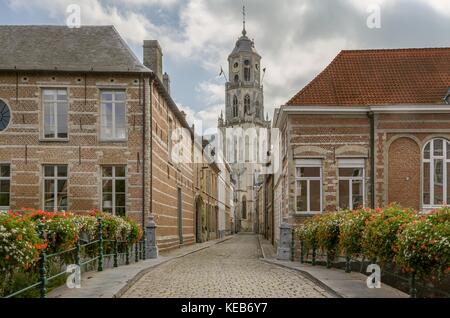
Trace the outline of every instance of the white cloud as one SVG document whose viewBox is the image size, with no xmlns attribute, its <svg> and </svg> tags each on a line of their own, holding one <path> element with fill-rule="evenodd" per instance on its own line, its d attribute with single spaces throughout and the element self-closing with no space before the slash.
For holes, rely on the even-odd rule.
<svg viewBox="0 0 450 318">
<path fill-rule="evenodd" d="M 268 68 L 264 83 L 265 95 L 265 109 L 272 115 L 273 109 L 287 101 L 325 67 L 341 49 L 376 47 L 417 46 L 424 46 L 445 39 L 447 20 L 436 22 L 437 18 L 450 13 L 450 0 L 444 0 L 304 0 L 290 0 L 276 1 L 246 0 L 247 12 L 247 30 L 250 37 L 255 38 L 256 48 L 262 56 L 262 65 Z M 216 120 L 224 103 L 224 82 L 216 78 L 221 65 L 226 70 L 227 59 L 242 28 L 241 2 L 225 0 L 78 0 L 43 0 L 39 1 L 19 0 L 9 0 L 9 5 L 17 10 L 41 10 L 59 21 L 64 21 L 65 10 L 68 4 L 79 3 L 82 9 L 82 24 L 113 24 L 130 44 L 140 45 L 144 39 L 158 39 L 166 55 L 179 64 L 191 63 L 206 70 L 209 78 L 201 79 L 192 92 L 200 103 L 195 109 L 204 108 L 199 112 L 192 111 L 194 116 L 199 116 L 210 124 Z M 369 31 L 366 25 L 367 6 L 380 3 L 383 25 L 382 31 Z M 162 22 L 148 14 L 148 7 L 159 17 L 160 10 L 164 10 L 174 17 L 173 22 Z M 420 22 L 410 21 L 412 12 L 415 18 L 427 19 Z M 187 80 L 183 78 L 172 77 L 173 82 Z M 423 31 L 421 36 L 416 30 Z"/>
</svg>

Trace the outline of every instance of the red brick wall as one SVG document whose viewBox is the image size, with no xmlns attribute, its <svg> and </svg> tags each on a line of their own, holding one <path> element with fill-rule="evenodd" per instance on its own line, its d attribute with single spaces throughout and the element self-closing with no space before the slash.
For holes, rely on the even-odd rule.
<svg viewBox="0 0 450 318">
<path fill-rule="evenodd" d="M 142 222 L 142 162 L 144 145 L 142 145 L 143 127 L 143 102 L 139 97 L 140 88 L 139 75 L 109 74 L 88 74 L 85 81 L 85 74 L 39 73 L 19 73 L 17 86 L 15 74 L 4 72 L 0 74 L 0 98 L 8 104 L 12 112 L 12 121 L 7 130 L 0 132 L 0 162 L 11 163 L 11 209 L 19 209 L 23 207 L 43 208 L 43 197 L 42 164 L 67 164 L 69 169 L 68 194 L 68 210 L 75 212 L 86 212 L 92 209 L 99 209 L 101 205 L 101 165 L 126 165 L 128 174 L 127 215 L 138 221 Z M 127 94 L 128 141 L 116 143 L 104 142 L 99 141 L 100 105 L 100 90 L 104 87 L 125 89 Z M 49 142 L 41 139 L 42 127 L 41 121 L 42 113 L 41 93 L 43 88 L 52 88 L 55 87 L 67 89 L 69 100 L 68 126 L 69 136 L 68 141 Z"/>
<path fill-rule="evenodd" d="M 388 175 L 388 202 L 391 203 L 395 202 L 400 204 L 405 207 L 410 207 L 416 209 L 420 209 L 420 158 L 421 156 L 419 147 L 413 139 L 407 138 L 398 138 L 389 146 Z"/>
</svg>

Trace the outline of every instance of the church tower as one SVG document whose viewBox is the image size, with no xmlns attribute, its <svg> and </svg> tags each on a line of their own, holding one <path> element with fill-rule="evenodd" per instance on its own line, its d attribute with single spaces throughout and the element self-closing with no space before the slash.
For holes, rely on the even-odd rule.
<svg viewBox="0 0 450 318">
<path fill-rule="evenodd" d="M 256 197 L 255 186 L 258 180 L 258 161 L 261 151 L 267 152 L 267 150 L 259 149 L 257 143 L 250 145 L 254 141 L 258 141 L 258 136 L 252 137 L 245 133 L 251 131 L 259 135 L 260 129 L 270 129 L 270 121 L 264 120 L 264 103 L 263 86 L 261 82 L 265 70 L 261 67 L 261 57 L 256 50 L 254 41 L 247 36 L 245 21 L 245 6 L 243 16 L 243 30 L 228 58 L 228 77 L 225 89 L 225 119 L 221 113 L 218 122 L 218 127 L 224 137 L 223 152 L 232 169 L 233 178 L 236 184 L 236 221 L 238 230 L 245 232 L 255 232 L 257 222 L 255 214 L 256 204 Z M 242 132 L 231 138 L 227 132 Z"/>
</svg>

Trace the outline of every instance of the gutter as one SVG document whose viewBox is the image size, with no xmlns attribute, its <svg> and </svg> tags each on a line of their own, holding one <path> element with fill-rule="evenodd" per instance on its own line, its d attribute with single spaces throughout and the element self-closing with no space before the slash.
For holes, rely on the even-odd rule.
<svg viewBox="0 0 450 318">
<path fill-rule="evenodd" d="M 370 157 L 371 175 L 370 179 L 371 195 L 371 208 L 375 210 L 375 175 L 376 177 L 375 168 L 375 117 L 373 112 L 369 112 L 367 113 L 370 123 Z"/>
</svg>

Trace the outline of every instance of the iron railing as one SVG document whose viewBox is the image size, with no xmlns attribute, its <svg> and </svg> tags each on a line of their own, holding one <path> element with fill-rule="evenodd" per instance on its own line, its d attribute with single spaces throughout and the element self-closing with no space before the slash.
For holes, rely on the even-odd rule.
<svg viewBox="0 0 450 318">
<path fill-rule="evenodd" d="M 40 252 L 38 265 L 39 280 L 36 282 L 26 287 L 4 297 L 5 298 L 11 298 L 19 296 L 28 291 L 39 288 L 39 298 L 46 298 L 48 291 L 47 289 L 49 282 L 53 281 L 68 274 L 65 269 L 49 277 L 47 275 L 47 267 L 50 260 L 60 257 L 71 255 L 75 265 L 78 265 L 82 272 L 89 272 L 88 265 L 97 262 L 97 271 L 103 271 L 105 258 L 112 258 L 114 268 L 119 267 L 119 258 L 125 258 L 125 265 L 130 265 L 130 258 L 134 257 L 135 263 L 145 259 L 145 250 L 146 246 L 145 233 L 142 240 L 136 243 L 131 244 L 127 241 L 105 239 L 103 236 L 103 222 L 101 218 L 98 218 L 98 238 L 94 241 L 85 241 L 79 238 L 74 248 L 51 254 L 47 254 L 45 249 Z M 89 257 L 82 257 L 84 251 L 92 246 L 97 246 L 93 249 L 97 252 Z M 43 229 L 43 225 L 39 224 L 38 228 L 41 238 L 45 238 L 45 233 Z M 105 254 L 105 244 L 109 244 L 110 252 Z M 63 268 L 70 264 L 63 262 L 59 265 Z M 119 253 L 119 246 L 122 246 L 123 252 Z M 81 269 L 86 268 L 85 271 Z"/>
<path fill-rule="evenodd" d="M 352 272 L 352 265 L 357 265 L 354 267 L 359 267 L 359 272 L 365 274 L 365 265 L 376 264 L 376 260 L 369 260 L 363 256 L 355 258 L 347 255 L 336 255 L 335 257 L 331 257 L 326 253 L 318 253 L 318 249 L 306 249 L 303 241 L 300 241 L 300 263 L 304 264 L 305 263 L 314 266 L 318 265 L 320 263 L 326 264 L 327 268 L 342 268 L 337 266 L 338 264 L 342 264 L 342 262 L 339 263 L 335 260 L 343 260 L 344 264 L 343 268 L 347 274 Z M 393 264 L 381 266 L 381 274 L 382 278 L 388 276 L 392 277 L 408 285 L 408 293 L 411 298 L 417 298 L 418 294 L 418 289 L 427 290 L 446 298 L 450 298 L 450 292 L 445 290 L 427 285 L 424 281 L 420 281 L 415 273 L 411 273 L 407 275 L 400 275 L 387 269 L 391 267 L 395 268 Z M 295 256 L 295 249 L 291 254 Z M 294 261 L 294 256 L 290 259 Z"/>
</svg>

